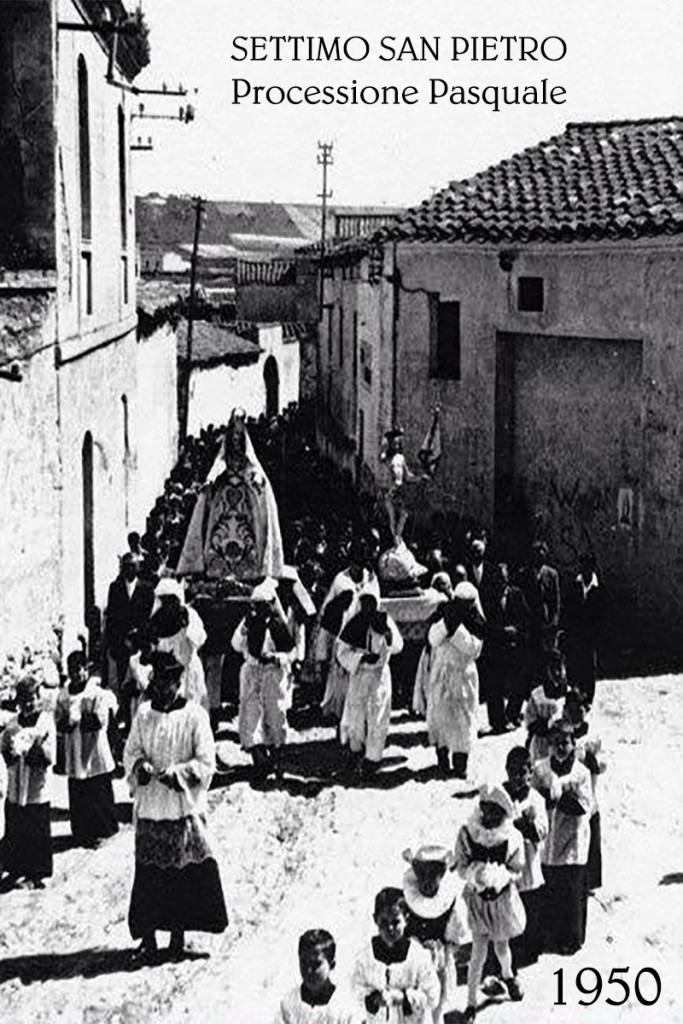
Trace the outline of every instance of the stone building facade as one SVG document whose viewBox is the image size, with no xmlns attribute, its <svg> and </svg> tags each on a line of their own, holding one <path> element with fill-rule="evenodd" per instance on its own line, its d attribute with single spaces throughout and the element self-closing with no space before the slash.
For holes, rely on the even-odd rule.
<svg viewBox="0 0 683 1024">
<path fill-rule="evenodd" d="M 355 458 L 369 482 L 381 479 L 379 449 L 383 432 L 396 422 L 406 430 L 406 457 L 414 463 L 434 406 L 440 406 L 443 452 L 436 480 L 416 493 L 416 515 L 471 516 L 492 527 L 502 549 L 514 556 L 530 538 L 544 535 L 560 568 L 571 573 L 582 551 L 595 551 L 616 618 L 669 637 L 683 606 L 683 498 L 681 414 L 683 403 L 683 277 L 683 120 L 677 118 L 636 122 L 569 125 L 565 133 L 440 192 L 361 247 L 340 248 L 328 271 L 320 344 L 319 423 L 331 449 L 349 464 Z"/>
<path fill-rule="evenodd" d="M 128 529 L 139 528 L 176 455 L 175 339 L 168 331 L 139 342 L 135 304 L 135 226 L 128 136 L 131 94 L 113 82 L 130 83 L 147 58 L 127 36 L 118 40 L 115 63 L 110 56 L 112 33 L 97 29 L 106 10 L 115 20 L 126 16 L 123 4 L 83 3 L 76 0 L 25 0 L 0 4 L 0 35 L 3 51 L 0 92 L 0 159 L 5 187 L 0 228 L 0 470 L 1 480 L 0 649 L 45 643 L 55 629 L 62 633 L 67 650 L 88 629 L 95 631 Z"/>
</svg>

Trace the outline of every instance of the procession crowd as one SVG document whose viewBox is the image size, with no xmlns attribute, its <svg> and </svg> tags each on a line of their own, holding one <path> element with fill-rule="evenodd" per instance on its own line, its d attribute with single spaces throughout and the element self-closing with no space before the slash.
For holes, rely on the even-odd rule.
<svg viewBox="0 0 683 1024">
<path fill-rule="evenodd" d="M 219 873 L 206 829 L 207 794 L 216 766 L 216 737 L 237 672 L 239 742 L 252 758 L 254 786 L 283 778 L 293 700 L 319 709 L 320 720 L 334 727 L 339 756 L 336 778 L 345 785 L 373 785 L 380 774 L 393 707 L 426 720 L 426 740 L 434 749 L 436 774 L 463 787 L 477 783 L 475 811 L 458 829 L 453 851 L 433 845 L 404 853 L 408 866 L 402 889 L 384 888 L 377 895 L 372 914 L 377 932 L 359 957 L 349 985 L 334 984 L 335 939 L 322 929 L 307 931 L 299 941 L 300 981 L 282 1001 L 278 1020 L 319 1022 L 439 1020 L 454 1005 L 458 968 L 468 963 L 466 1019 L 474 1019 L 483 974 L 513 1001 L 524 996 L 518 971 L 546 952 L 573 954 L 585 940 L 588 895 L 601 885 L 600 816 L 595 789 L 606 762 L 591 720 L 603 599 L 594 556 L 586 552 L 571 579 L 562 582 L 543 540 L 533 543 L 527 564 L 511 564 L 483 528 L 467 520 L 404 540 L 371 499 L 358 499 L 349 477 L 339 473 L 315 449 L 300 413 L 293 407 L 275 421 L 232 418 L 227 428 L 208 428 L 188 441 L 141 534 L 132 533 L 109 592 L 100 651 L 72 650 L 61 686 L 49 687 L 39 672 L 21 672 L 0 716 L 0 837 L 1 889 L 42 888 L 52 873 L 50 814 L 51 777 L 55 766 L 67 776 L 73 840 L 93 847 L 118 831 L 112 780 L 118 771 L 129 780 L 135 808 L 135 869 L 128 922 L 142 961 L 157 958 L 156 931 L 170 932 L 169 957 L 182 957 L 186 931 L 222 932 L 228 922 Z M 486 704 L 490 733 L 510 733 L 514 742 L 495 780 L 478 781 L 474 753 L 481 742 L 480 704 Z"/>
</svg>

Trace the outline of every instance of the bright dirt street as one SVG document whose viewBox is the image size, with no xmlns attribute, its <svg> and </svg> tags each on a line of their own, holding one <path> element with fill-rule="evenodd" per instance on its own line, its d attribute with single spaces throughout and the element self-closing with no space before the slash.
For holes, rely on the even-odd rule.
<svg viewBox="0 0 683 1024">
<path fill-rule="evenodd" d="M 339 943 L 339 976 L 345 974 L 371 926 L 370 909 L 377 888 L 402 881 L 402 849 L 426 841 L 453 842 L 457 826 L 469 812 L 471 801 L 462 785 L 433 779 L 432 754 L 420 742 L 421 725 L 398 716 L 394 720 L 383 773 L 385 788 L 349 789 L 324 781 L 332 760 L 329 730 L 309 730 L 294 735 L 301 745 L 292 751 L 284 790 L 253 791 L 243 770 L 218 778 L 213 795 L 212 830 L 231 916 L 230 930 L 214 942 L 211 957 L 131 971 L 126 917 L 133 862 L 131 825 L 95 852 L 69 848 L 64 789 L 55 809 L 58 853 L 55 876 L 46 892 L 8 894 L 1 897 L 0 1019 L 8 1024 L 71 1022 L 241 1022 L 255 1024 L 271 1021 L 280 994 L 295 981 L 297 935 L 311 925 L 330 928 Z M 683 815 L 677 783 L 683 736 L 677 702 L 681 677 L 667 676 L 600 684 L 594 724 L 612 758 L 601 795 L 606 886 L 590 904 L 588 938 L 583 951 L 571 961 L 549 956 L 524 973 L 525 999 L 521 1004 L 494 1004 L 482 1011 L 481 1020 L 506 1024 L 548 1020 L 572 1024 L 580 1017 L 597 1024 L 626 1020 L 662 1024 L 683 1020 L 682 943 L 679 922 L 683 914 Z M 598 967 L 605 983 L 612 967 L 629 967 L 630 982 L 642 967 L 655 967 L 662 979 L 662 994 L 656 1006 L 609 1007 L 604 998 L 620 996 L 608 988 L 592 1009 L 579 1008 L 572 982 L 578 968 Z M 521 738 L 521 732 L 480 741 L 478 774 L 500 773 L 506 750 Z M 245 764 L 231 734 L 220 746 L 230 764 Z M 558 968 L 564 967 L 565 1007 L 555 1005 Z M 651 977 L 643 976 L 643 995 L 650 999 L 654 991 Z M 208 951 L 211 941 L 202 935 L 197 948 Z M 119 782 L 119 800 L 126 801 L 125 785 Z M 321 764 L 316 782 L 311 763 Z"/>
</svg>

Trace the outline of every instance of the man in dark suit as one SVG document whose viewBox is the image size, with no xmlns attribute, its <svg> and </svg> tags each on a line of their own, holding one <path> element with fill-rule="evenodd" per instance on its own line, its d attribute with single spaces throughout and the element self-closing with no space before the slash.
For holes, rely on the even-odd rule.
<svg viewBox="0 0 683 1024">
<path fill-rule="evenodd" d="M 118 696 L 125 680 L 131 655 L 137 649 L 140 633 L 149 620 L 154 602 L 154 590 L 151 584 L 139 578 L 141 559 L 130 551 L 121 556 L 119 575 L 109 588 L 105 622 L 105 648 L 111 668 L 115 668 L 115 673 L 109 672 L 110 683 Z"/>
</svg>

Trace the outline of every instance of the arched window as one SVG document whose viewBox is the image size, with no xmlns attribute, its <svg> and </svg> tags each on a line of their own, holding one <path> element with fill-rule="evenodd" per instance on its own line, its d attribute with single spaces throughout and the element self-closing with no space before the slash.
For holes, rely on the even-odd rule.
<svg viewBox="0 0 683 1024">
<path fill-rule="evenodd" d="M 78 59 L 78 126 L 81 214 L 81 238 L 85 241 L 90 241 L 92 237 L 92 202 L 89 112 L 88 73 L 85 61 L 82 55 Z"/>
<path fill-rule="evenodd" d="M 121 245 L 123 251 L 127 249 L 128 226 L 127 207 L 127 163 L 125 117 L 122 105 L 118 106 L 118 153 L 119 175 L 119 201 L 120 211 Z"/>
</svg>

